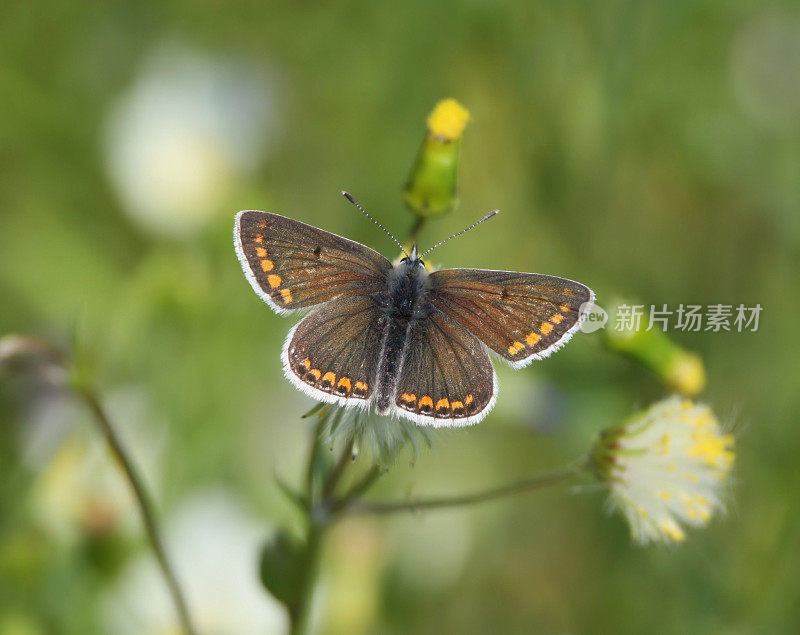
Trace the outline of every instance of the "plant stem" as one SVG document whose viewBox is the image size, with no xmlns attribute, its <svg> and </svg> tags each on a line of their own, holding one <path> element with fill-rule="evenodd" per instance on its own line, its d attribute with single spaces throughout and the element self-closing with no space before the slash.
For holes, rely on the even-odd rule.
<svg viewBox="0 0 800 635">
<path fill-rule="evenodd" d="M 422 216 L 416 216 L 414 223 L 412 227 L 409 232 L 407 242 L 413 245 L 417 242 L 419 234 L 427 219 L 426 217 Z"/>
<path fill-rule="evenodd" d="M 76 392 L 80 395 L 95 418 L 115 457 L 118 461 L 132 489 L 143 520 L 147 536 L 155 553 L 157 561 L 166 581 L 170 594 L 175 605 L 182 628 L 189 635 L 194 635 L 196 631 L 192 623 L 186 601 L 167 557 L 160 534 L 153 507 L 141 478 L 121 442 L 106 413 L 96 396 L 86 388 L 77 388 Z"/>
<path fill-rule="evenodd" d="M 330 500 L 338 483 L 348 464 L 352 462 L 353 456 L 354 439 L 350 439 L 343 450 L 325 485 L 323 492 L 323 501 Z"/>
<path fill-rule="evenodd" d="M 77 380 L 74 360 L 71 360 L 55 346 L 49 342 L 38 338 L 18 335 L 11 335 L 0 338 L 0 367 L 30 356 L 40 356 L 48 363 L 42 370 L 42 375 L 60 385 L 65 385 L 73 390 L 84 402 L 92 414 L 111 449 L 133 491 L 134 497 L 140 512 L 148 539 L 155 553 L 158 564 L 166 581 L 168 589 L 174 603 L 182 629 L 188 635 L 194 635 L 196 631 L 191 620 L 186 601 L 173 570 L 167 558 L 153 506 L 147 493 L 145 485 L 110 421 L 97 396 L 84 381 Z M 52 373 L 53 369 L 57 369 L 57 376 Z"/>
<path fill-rule="evenodd" d="M 315 495 L 314 478 L 314 466 L 318 452 L 323 451 L 322 432 L 324 428 L 324 419 L 315 427 L 313 443 L 309 455 L 309 464 L 307 470 L 307 512 L 308 530 L 301 560 L 303 564 L 302 581 L 298 595 L 290 607 L 291 635 L 303 635 L 309 632 L 310 609 L 316 581 L 324 538 L 335 517 L 332 511 L 336 509 L 334 495 L 336 487 L 352 461 L 354 439 L 349 440 L 345 445 L 337 461 L 319 489 L 319 498 Z"/>
<path fill-rule="evenodd" d="M 337 512 L 346 507 L 348 503 L 362 494 L 370 488 L 381 474 L 382 470 L 378 465 L 374 465 L 361 480 L 350 487 L 336 502 L 334 512 Z"/>
<path fill-rule="evenodd" d="M 384 515 L 396 513 L 469 506 L 545 487 L 563 482 L 577 475 L 578 471 L 575 465 L 565 468 L 510 484 L 478 492 L 456 496 L 414 500 L 410 501 L 383 501 L 354 503 L 344 507 L 340 513 L 351 515 L 372 514 Z"/>
<path fill-rule="evenodd" d="M 314 428 L 312 446 L 309 455 L 308 463 L 306 471 L 306 496 L 310 506 L 313 504 L 315 497 L 315 470 L 317 463 L 319 453 L 323 451 L 321 440 L 322 431 L 326 422 L 321 417 Z"/>
<path fill-rule="evenodd" d="M 318 523 L 313 519 L 309 519 L 309 528 L 303 556 L 304 567 L 303 578 L 298 596 L 289 608 L 290 620 L 290 635 L 305 635 L 310 632 L 310 608 L 316 581 L 319 565 L 322 541 L 327 525 Z"/>
</svg>

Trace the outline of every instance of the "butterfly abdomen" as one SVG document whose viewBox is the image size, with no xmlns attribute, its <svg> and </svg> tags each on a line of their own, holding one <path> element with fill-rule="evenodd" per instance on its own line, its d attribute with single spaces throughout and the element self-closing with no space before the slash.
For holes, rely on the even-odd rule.
<svg viewBox="0 0 800 635">
<path fill-rule="evenodd" d="M 387 326 L 382 353 L 378 369 L 378 381 L 376 409 L 379 414 L 386 414 L 392 404 L 407 336 L 409 323 L 398 320 L 391 320 Z"/>
<path fill-rule="evenodd" d="M 429 304 L 426 299 L 427 273 L 419 260 L 403 262 L 395 268 L 389 278 L 388 291 L 385 297 L 383 310 L 387 317 L 383 343 L 378 370 L 378 382 L 376 402 L 376 409 L 379 414 L 386 414 L 393 403 L 396 390 L 397 381 L 401 368 L 409 331 L 414 322 L 419 319 L 422 306 Z"/>
</svg>

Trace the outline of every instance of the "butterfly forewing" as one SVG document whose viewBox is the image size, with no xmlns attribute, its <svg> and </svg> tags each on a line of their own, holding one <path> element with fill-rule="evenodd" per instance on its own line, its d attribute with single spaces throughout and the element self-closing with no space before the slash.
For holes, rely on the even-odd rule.
<svg viewBox="0 0 800 635">
<path fill-rule="evenodd" d="M 534 360 L 546 357 L 566 343 L 579 326 L 583 315 L 580 308 L 594 300 L 594 294 L 588 287 L 573 281 L 553 276 L 512 272 L 469 269 L 446 269 L 430 274 L 430 297 L 434 306 L 469 330 L 491 349 L 517 367 L 522 367 Z"/>
<path fill-rule="evenodd" d="M 379 349 L 385 324 L 385 319 L 374 300 L 365 296 L 337 298 L 315 309 L 298 324 L 289 334 L 283 352 L 284 369 L 287 376 L 297 387 L 313 397 L 322 401 L 347 405 L 365 404 L 373 394 L 375 388 Z"/>
<path fill-rule="evenodd" d="M 234 240 L 237 253 L 249 281 L 259 296 L 278 312 L 304 308 L 325 302 L 339 296 L 369 295 L 383 290 L 392 265 L 387 259 L 366 246 L 300 222 L 279 215 L 257 211 L 243 211 L 238 214 L 235 221 Z"/>
<path fill-rule="evenodd" d="M 398 380 L 394 413 L 423 425 L 446 426 L 468 425 L 480 421 L 492 407 L 497 393 L 497 382 L 489 356 L 478 340 L 458 322 L 441 313 L 433 312 L 429 317 L 414 324 L 409 332 L 405 356 Z"/>
</svg>

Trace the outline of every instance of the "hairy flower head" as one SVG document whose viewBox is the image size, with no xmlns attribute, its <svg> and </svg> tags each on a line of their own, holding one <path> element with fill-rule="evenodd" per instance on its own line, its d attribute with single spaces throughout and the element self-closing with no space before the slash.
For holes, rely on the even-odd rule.
<svg viewBox="0 0 800 635">
<path fill-rule="evenodd" d="M 686 536 L 682 525 L 704 526 L 715 512 L 722 509 L 721 488 L 729 474 L 735 457 L 733 435 L 724 433 L 710 408 L 679 397 L 674 396 L 657 403 L 618 426 L 604 431 L 595 443 L 592 455 L 593 466 L 599 478 L 607 483 L 610 490 L 610 505 L 621 511 L 629 523 L 633 539 L 642 545 L 652 542 L 681 542 Z"/>
</svg>

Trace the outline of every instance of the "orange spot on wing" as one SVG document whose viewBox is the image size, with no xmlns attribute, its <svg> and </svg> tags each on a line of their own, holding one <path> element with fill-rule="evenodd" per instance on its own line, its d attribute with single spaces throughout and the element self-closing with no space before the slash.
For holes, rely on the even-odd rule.
<svg viewBox="0 0 800 635">
<path fill-rule="evenodd" d="M 419 399 L 419 408 L 422 409 L 426 407 L 431 409 L 433 406 L 433 401 L 431 396 L 425 395 Z"/>
<path fill-rule="evenodd" d="M 472 404 L 474 400 L 474 398 L 472 394 L 468 394 L 465 399 L 464 402 L 466 406 L 468 406 Z"/>
<path fill-rule="evenodd" d="M 261 265 L 262 271 L 266 273 L 270 271 L 274 268 L 274 264 L 271 260 L 267 259 L 261 260 Z M 276 277 L 280 280 L 279 276 L 274 276 Z M 273 276 L 270 276 L 271 279 Z"/>
<path fill-rule="evenodd" d="M 366 392 L 368 388 L 368 383 L 361 381 L 356 381 L 354 386 L 355 390 L 361 393 L 366 393 Z"/>
<path fill-rule="evenodd" d="M 554 323 L 555 324 L 559 324 L 563 321 L 564 317 L 563 315 L 556 313 L 550 317 L 550 321 Z"/>
<path fill-rule="evenodd" d="M 263 229 L 267 227 L 267 221 L 263 219 L 257 221 L 256 226 Z"/>
<path fill-rule="evenodd" d="M 416 402 L 416 396 L 414 393 L 408 394 L 410 393 L 403 393 L 400 398 L 400 400 L 409 404 Z"/>
<path fill-rule="evenodd" d="M 256 255 L 260 258 L 266 258 L 268 255 L 268 250 L 262 247 L 257 247 L 256 250 Z"/>
<path fill-rule="evenodd" d="M 322 377 L 322 382 L 328 382 L 332 385 L 336 382 L 336 377 L 335 373 L 329 371 L 325 373 Z"/>
<path fill-rule="evenodd" d="M 270 274 L 268 277 L 268 281 L 269 285 L 273 288 L 279 287 L 281 285 L 282 281 L 281 277 L 275 274 Z M 262 264 L 263 266 L 263 261 Z"/>
<path fill-rule="evenodd" d="M 322 374 L 320 370 L 315 368 L 310 370 L 308 374 L 313 376 L 314 380 L 317 381 L 319 380 Z"/>
<path fill-rule="evenodd" d="M 464 405 L 461 401 L 457 401 L 457 400 L 452 402 L 451 406 L 452 406 L 453 411 L 462 410 L 463 410 L 464 406 Z"/>
<path fill-rule="evenodd" d="M 510 345 L 507 350 L 508 350 L 509 355 L 516 355 L 519 351 L 523 349 L 525 345 L 521 341 L 516 341 Z"/>
<path fill-rule="evenodd" d="M 541 337 L 538 333 L 532 332 L 526 336 L 526 342 L 529 346 L 533 346 L 537 344 L 541 339 Z"/>
<path fill-rule="evenodd" d="M 563 313 L 565 313 L 569 312 L 570 308 L 570 304 L 565 302 L 560 304 L 558 308 Z"/>
<path fill-rule="evenodd" d="M 341 377 L 337 385 L 338 388 L 345 388 L 346 391 L 350 393 L 352 386 L 350 378 L 346 377 Z"/>
<path fill-rule="evenodd" d="M 257 243 L 263 243 L 264 241 L 264 236 L 261 234 L 259 233 L 255 235 L 254 241 Z"/>
<path fill-rule="evenodd" d="M 437 401 L 435 409 L 438 411 L 444 409 L 449 409 L 450 407 L 450 403 L 448 399 L 446 398 L 441 398 L 441 399 Z"/>
<path fill-rule="evenodd" d="M 543 335 L 547 335 L 552 331 L 553 327 L 552 323 L 547 322 L 543 322 L 540 327 L 540 330 Z"/>
<path fill-rule="evenodd" d="M 293 301 L 291 289 L 282 289 L 281 291 L 281 295 L 283 300 L 285 304 L 289 304 Z"/>
<path fill-rule="evenodd" d="M 300 367 L 304 369 L 305 370 L 309 369 L 311 365 L 311 362 L 309 358 L 306 358 L 300 363 Z"/>
</svg>

